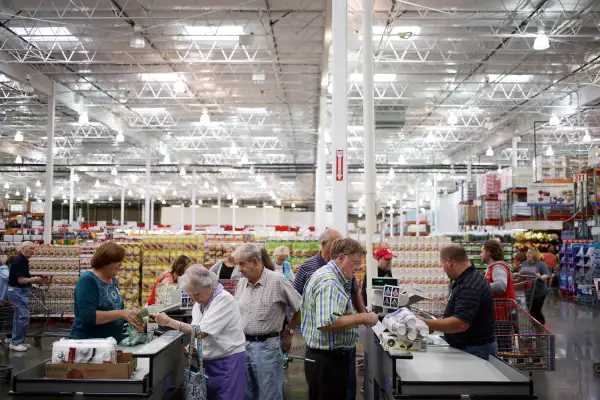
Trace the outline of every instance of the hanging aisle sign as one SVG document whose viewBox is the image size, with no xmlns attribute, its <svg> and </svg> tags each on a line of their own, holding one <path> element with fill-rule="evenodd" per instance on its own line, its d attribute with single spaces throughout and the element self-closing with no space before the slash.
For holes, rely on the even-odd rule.
<svg viewBox="0 0 600 400">
<path fill-rule="evenodd" d="M 574 199 L 573 183 L 532 183 L 527 186 L 527 202 L 528 206 L 572 206 Z"/>
<path fill-rule="evenodd" d="M 336 181 L 343 181 L 344 179 L 344 151 L 342 150 L 336 150 L 336 166 L 335 173 Z"/>
</svg>

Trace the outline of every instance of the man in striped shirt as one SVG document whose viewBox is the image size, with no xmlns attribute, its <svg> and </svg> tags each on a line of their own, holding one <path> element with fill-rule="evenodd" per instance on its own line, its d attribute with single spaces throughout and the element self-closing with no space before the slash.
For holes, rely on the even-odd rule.
<svg viewBox="0 0 600 400">
<path fill-rule="evenodd" d="M 331 229 L 327 229 L 319 236 L 319 241 L 321 245 L 321 252 L 303 263 L 298 269 L 294 282 L 294 287 L 300 295 L 303 295 L 305 287 L 312 275 L 331 260 L 331 245 L 337 239 L 342 238 L 341 234 L 335 230 Z M 351 281 L 347 282 L 350 288 L 352 304 L 357 312 L 362 313 L 366 311 L 356 278 L 353 276 Z M 352 362 L 349 368 L 348 400 L 356 400 L 356 369 L 355 360 L 356 356 L 355 353 L 352 357 Z M 299 318 L 292 320 L 288 326 L 289 330 L 294 329 Z"/>
<path fill-rule="evenodd" d="M 355 349 L 358 337 L 358 329 L 360 325 L 373 326 L 378 320 L 376 313 L 355 313 L 351 300 L 350 283 L 356 270 L 361 267 L 365 252 L 360 243 L 350 238 L 335 240 L 331 246 L 331 261 L 314 273 L 305 288 L 301 306 L 302 320 L 301 330 L 306 344 L 305 374 L 309 388 L 309 400 L 346 400 L 348 393 L 348 385 L 352 385 L 348 371 L 355 358 Z"/>
</svg>

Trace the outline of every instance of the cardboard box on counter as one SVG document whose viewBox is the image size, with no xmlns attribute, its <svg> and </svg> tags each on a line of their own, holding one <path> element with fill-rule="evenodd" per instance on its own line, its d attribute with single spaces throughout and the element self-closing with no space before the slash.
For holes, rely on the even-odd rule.
<svg viewBox="0 0 600 400">
<path fill-rule="evenodd" d="M 137 360 L 133 357 L 131 353 L 118 353 L 117 364 L 78 364 L 66 363 L 58 364 L 46 363 L 46 378 L 72 379 L 129 379 L 133 374 L 137 367 Z"/>
</svg>

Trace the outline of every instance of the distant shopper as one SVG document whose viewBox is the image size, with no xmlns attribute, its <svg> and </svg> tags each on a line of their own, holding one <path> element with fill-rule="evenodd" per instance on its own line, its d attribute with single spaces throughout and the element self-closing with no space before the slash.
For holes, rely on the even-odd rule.
<svg viewBox="0 0 600 400">
<path fill-rule="evenodd" d="M 147 303 L 149 305 L 154 305 L 156 302 L 156 289 L 159 284 L 175 284 L 178 282 L 178 278 L 182 276 L 187 268 L 191 265 L 192 261 L 188 256 L 182 255 L 177 257 L 173 263 L 170 271 L 165 273 L 157 279 L 153 287 Z"/>
<path fill-rule="evenodd" d="M 280 333 L 284 321 L 286 310 L 290 308 L 295 312 L 299 310 L 301 302 L 300 296 L 284 276 L 268 269 L 263 265 L 261 248 L 252 243 L 245 243 L 238 246 L 233 255 L 240 272 L 244 277 L 238 281 L 235 293 L 235 298 L 240 311 L 246 342 L 246 358 L 247 372 L 245 400 L 283 400 L 283 357 Z M 287 352 L 291 343 L 291 336 L 293 332 L 284 332 L 283 352 Z"/>
<path fill-rule="evenodd" d="M 539 322 L 543 325 L 545 325 L 545 318 L 542 312 L 542 310 L 548 290 L 547 283 L 550 273 L 548 266 L 540 260 L 540 251 L 535 247 L 530 247 L 526 254 L 527 260 L 521 263 L 519 274 L 523 276 L 536 277 L 531 285 L 532 292 L 530 296 L 527 300 L 530 305 L 530 314 Z"/>
<path fill-rule="evenodd" d="M 237 280 L 242 278 L 238 268 L 232 255 L 234 251 L 234 247 L 228 247 L 223 255 L 223 259 L 214 264 L 210 269 L 210 271 L 216 274 L 219 279 L 230 279 Z"/>
<path fill-rule="evenodd" d="M 116 277 L 125 256 L 125 249 L 117 244 L 109 242 L 99 247 L 94 253 L 90 261 L 91 269 L 83 273 L 76 284 L 74 295 L 74 312 L 75 316 L 70 337 L 74 339 L 85 339 L 114 337 L 119 343 L 123 338 L 123 332 L 125 320 L 137 326 L 143 325 L 138 312 L 132 310 L 124 310 L 124 302 L 120 294 Z"/>
<path fill-rule="evenodd" d="M 391 270 L 393 254 L 386 248 L 379 248 L 375 254 L 375 258 L 377 262 L 377 267 L 378 277 L 392 277 L 392 273 Z M 367 274 L 365 273 L 362 284 L 362 288 L 361 295 L 362 293 L 363 304 L 367 305 Z"/>
<path fill-rule="evenodd" d="M 0 300 L 4 301 L 8 301 L 8 297 L 7 293 L 9 284 L 8 283 L 9 278 L 10 266 L 13 257 L 9 256 L 4 264 L 0 268 Z"/>
<path fill-rule="evenodd" d="M 294 288 L 303 296 L 305 286 L 313 274 L 322 267 L 328 264 L 331 260 L 331 247 L 333 242 L 337 239 L 343 238 L 341 234 L 335 230 L 331 229 L 327 229 L 320 235 L 319 240 L 321 247 L 321 252 L 312 257 L 299 266 L 294 282 Z M 349 283 L 351 292 L 352 303 L 356 312 L 361 313 L 365 313 L 365 306 L 356 277 L 353 277 Z M 350 357 L 352 361 L 349 367 L 349 379 L 347 400 L 356 400 L 356 362 L 355 364 L 356 355 Z M 292 329 L 296 327 L 292 324 L 295 318 L 292 318 L 292 322 L 288 328 Z M 355 351 L 354 347 L 351 351 Z"/>
<path fill-rule="evenodd" d="M 494 307 L 492 293 L 489 285 L 484 276 L 471 266 L 468 256 L 464 248 L 458 244 L 451 244 L 442 248 L 440 252 L 440 261 L 445 272 L 453 282 L 451 293 L 443 318 L 434 320 L 423 319 L 431 329 L 445 334 L 445 339 L 450 346 L 464 351 L 486 360 L 491 355 L 498 355 L 498 346 L 494 332 Z"/>
<path fill-rule="evenodd" d="M 301 330 L 306 344 L 306 351 L 304 367 L 309 390 L 309 400 L 345 400 L 348 395 L 348 385 L 352 384 L 348 371 L 354 362 L 358 337 L 358 329 L 360 325 L 373 326 L 379 320 L 376 313 L 355 313 L 350 292 L 350 284 L 356 270 L 361 267 L 365 252 L 360 243 L 353 239 L 336 239 L 331 246 L 331 261 L 314 273 L 306 286 L 301 308 L 302 320 Z"/>
<path fill-rule="evenodd" d="M 288 260 L 290 256 L 290 249 L 286 246 L 278 246 L 273 252 L 273 262 L 275 267 L 275 271 L 284 274 L 285 278 L 294 282 L 295 276 L 290 263 Z"/>
<path fill-rule="evenodd" d="M 180 280 L 180 287 L 190 295 L 195 303 L 192 310 L 192 323 L 188 324 L 173 319 L 163 313 L 157 315 L 156 320 L 158 324 L 167 326 L 185 333 L 192 333 L 192 325 L 200 327 L 200 336 L 202 340 L 203 363 L 207 377 L 207 400 L 243 400 L 246 383 L 246 365 L 245 346 L 246 342 L 242 327 L 242 322 L 239 309 L 233 296 L 219 283 L 216 275 L 208 270 L 202 265 L 195 265 L 187 269 Z"/>
<path fill-rule="evenodd" d="M 548 283 L 548 287 L 551 288 L 553 287 L 553 278 L 558 274 L 559 270 L 558 259 L 555 248 L 551 245 L 546 253 L 542 257 L 542 261 L 548 266 L 550 273 L 550 278 Z"/>
</svg>

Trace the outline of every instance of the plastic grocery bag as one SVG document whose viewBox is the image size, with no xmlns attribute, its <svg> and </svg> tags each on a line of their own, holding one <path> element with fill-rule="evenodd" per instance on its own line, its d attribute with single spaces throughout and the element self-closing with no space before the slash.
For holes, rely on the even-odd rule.
<svg viewBox="0 0 600 400">
<path fill-rule="evenodd" d="M 139 315 L 143 322 L 142 327 L 138 328 L 134 325 L 130 323 L 127 323 L 125 333 L 125 337 L 120 343 L 120 345 L 127 346 L 134 346 L 147 343 L 152 339 L 147 332 L 147 326 L 149 318 L 149 312 L 145 309 L 143 310 L 139 309 Z"/>
</svg>

